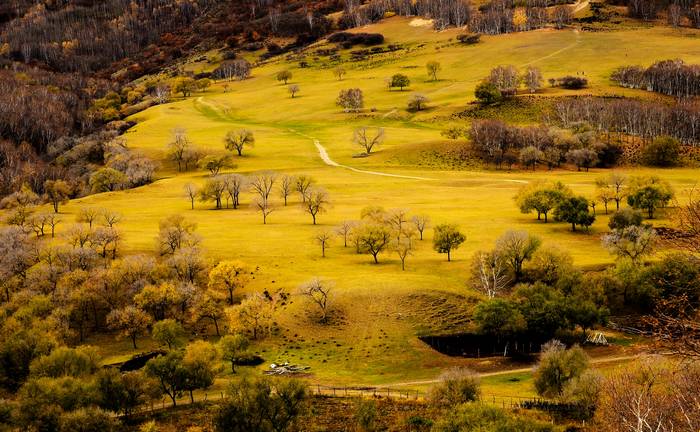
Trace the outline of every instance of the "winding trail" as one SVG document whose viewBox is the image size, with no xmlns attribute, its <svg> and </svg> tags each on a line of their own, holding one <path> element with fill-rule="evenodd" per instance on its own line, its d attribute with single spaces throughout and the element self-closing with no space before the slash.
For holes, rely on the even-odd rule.
<svg viewBox="0 0 700 432">
<path fill-rule="evenodd" d="M 374 171 L 364 170 L 341 164 L 338 163 L 331 158 L 325 148 L 318 139 L 312 137 L 297 131 L 290 129 L 290 131 L 296 134 L 312 140 L 318 151 L 320 157 L 326 165 L 336 167 L 343 168 L 354 172 L 371 175 L 395 178 L 414 180 L 430 181 L 436 179 L 424 177 L 403 175 Z"/>
</svg>

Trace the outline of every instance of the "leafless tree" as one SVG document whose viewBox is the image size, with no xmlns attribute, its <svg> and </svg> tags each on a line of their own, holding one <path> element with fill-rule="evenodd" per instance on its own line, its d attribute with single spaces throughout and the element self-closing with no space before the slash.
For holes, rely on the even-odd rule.
<svg viewBox="0 0 700 432">
<path fill-rule="evenodd" d="M 319 307 L 321 314 L 320 322 L 324 323 L 327 322 L 330 309 L 332 296 L 333 284 L 318 278 L 314 278 L 304 284 L 299 289 L 299 293 L 308 298 Z"/>
<path fill-rule="evenodd" d="M 357 226 L 357 222 L 353 221 L 345 220 L 340 223 L 340 225 L 336 228 L 336 232 L 343 237 L 344 247 L 347 247 L 349 238 L 351 234 L 353 229 Z"/>
<path fill-rule="evenodd" d="M 405 271 L 405 262 L 408 256 L 412 255 L 413 251 L 411 239 L 407 237 L 408 238 L 402 238 L 400 237 L 396 240 L 394 249 L 401 261 L 402 271 Z"/>
<path fill-rule="evenodd" d="M 103 209 L 101 214 L 103 221 L 104 225 L 109 228 L 113 228 L 116 224 L 121 222 L 123 218 L 122 214 L 116 211 L 107 209 Z"/>
<path fill-rule="evenodd" d="M 304 175 L 300 175 L 296 177 L 295 186 L 296 190 L 301 196 L 303 202 L 305 202 L 308 196 L 308 192 L 314 183 L 314 180 L 310 176 Z"/>
<path fill-rule="evenodd" d="M 342 80 L 344 75 L 346 74 L 346 70 L 343 67 L 339 66 L 333 70 L 333 72 L 336 78 L 340 81 Z"/>
<path fill-rule="evenodd" d="M 508 288 L 511 282 L 511 278 L 509 274 L 508 266 L 504 258 L 496 251 L 480 251 L 475 253 L 472 262 L 472 279 L 474 287 L 489 298 L 493 298 L 502 293 Z"/>
<path fill-rule="evenodd" d="M 311 188 L 307 193 L 307 199 L 301 204 L 304 211 L 312 216 L 313 224 L 316 225 L 318 215 L 327 211 L 327 209 L 330 203 L 329 201 L 327 192 L 320 188 Z"/>
<path fill-rule="evenodd" d="M 322 257 L 326 258 L 325 257 L 326 248 L 333 237 L 332 231 L 323 230 L 319 232 L 314 236 L 315 239 L 321 247 L 322 251 Z"/>
<path fill-rule="evenodd" d="M 288 198 L 292 193 L 296 183 L 295 177 L 288 175 L 282 175 L 280 182 L 280 195 L 284 201 L 284 206 L 287 206 Z"/>
<path fill-rule="evenodd" d="M 81 207 L 79 211 L 77 216 L 76 221 L 79 222 L 87 223 L 90 229 L 93 225 L 93 224 L 98 218 L 102 212 L 101 208 L 90 206 L 85 207 Z"/>
<path fill-rule="evenodd" d="M 195 200 L 197 197 L 199 193 L 199 191 L 196 185 L 192 183 L 187 183 L 184 187 L 186 195 L 190 199 L 191 205 L 191 209 L 194 210 L 195 206 Z"/>
<path fill-rule="evenodd" d="M 267 200 L 259 196 L 254 198 L 252 203 L 252 207 L 261 212 L 263 219 L 263 223 L 266 224 L 267 218 L 274 210 L 274 208 L 271 203 Z"/>
<path fill-rule="evenodd" d="M 368 156 L 375 147 L 383 142 L 385 138 L 385 133 L 384 128 L 379 128 L 373 129 L 363 126 L 355 129 L 353 137 L 353 142 L 361 147 Z"/>
<path fill-rule="evenodd" d="M 295 98 L 296 94 L 300 91 L 300 86 L 297 84 L 293 84 L 288 87 L 288 91 L 292 98 Z"/>
<path fill-rule="evenodd" d="M 411 220 L 420 235 L 420 240 L 423 240 L 424 230 L 429 227 L 430 222 L 430 218 L 425 215 L 417 215 L 413 216 Z"/>
<path fill-rule="evenodd" d="M 245 188 L 247 180 L 245 177 L 239 174 L 230 174 L 222 176 L 222 179 L 225 191 L 234 209 L 237 209 L 240 204 L 240 195 L 241 191 Z"/>
</svg>

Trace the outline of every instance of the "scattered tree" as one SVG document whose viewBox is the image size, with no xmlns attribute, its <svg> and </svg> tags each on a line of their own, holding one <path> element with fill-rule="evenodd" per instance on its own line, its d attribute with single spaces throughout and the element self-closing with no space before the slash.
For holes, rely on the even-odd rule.
<svg viewBox="0 0 700 432">
<path fill-rule="evenodd" d="M 209 289 L 217 293 L 222 293 L 226 295 L 229 304 L 233 306 L 234 300 L 234 292 L 243 288 L 250 281 L 250 270 L 245 264 L 240 261 L 223 261 L 213 268 L 209 274 Z"/>
<path fill-rule="evenodd" d="M 129 338 L 132 342 L 133 348 L 137 350 L 136 340 L 139 335 L 144 334 L 151 323 L 151 317 L 142 310 L 133 306 L 127 306 L 113 311 L 107 317 L 107 324 L 113 329 L 121 331 L 123 336 Z"/>
<path fill-rule="evenodd" d="M 243 148 L 250 148 L 254 147 L 255 139 L 253 132 L 248 129 L 240 129 L 233 131 L 229 131 L 224 138 L 224 144 L 226 149 L 230 151 L 237 151 L 238 156 L 242 156 Z"/>
<path fill-rule="evenodd" d="M 364 126 L 354 129 L 353 142 L 361 147 L 367 155 L 371 154 L 372 150 L 383 142 L 385 138 L 385 133 L 384 128 L 379 127 L 379 128 L 374 129 Z"/>
<path fill-rule="evenodd" d="M 555 216 L 556 220 L 570 223 L 573 231 L 575 232 L 577 225 L 584 227 L 587 231 L 591 224 L 592 225 L 596 218 L 594 214 L 590 213 L 589 208 L 589 202 L 587 198 L 580 196 L 573 196 L 565 198 L 560 202 L 555 210 Z"/>
<path fill-rule="evenodd" d="M 395 88 L 398 87 L 402 92 L 405 87 L 411 86 L 410 85 L 410 81 L 409 77 L 403 74 L 396 74 L 391 77 L 390 86 L 391 88 Z"/>
<path fill-rule="evenodd" d="M 320 322 L 324 323 L 328 321 L 328 316 L 332 296 L 333 284 L 318 278 L 314 278 L 300 286 L 299 291 L 300 294 L 306 297 L 319 308 L 321 313 Z"/>
<path fill-rule="evenodd" d="M 296 84 L 293 84 L 288 87 L 288 91 L 291 96 L 291 98 L 295 98 L 297 94 L 300 90 L 300 86 Z"/>
<path fill-rule="evenodd" d="M 170 350 L 183 346 L 184 344 L 185 333 L 182 325 L 173 319 L 165 319 L 154 323 L 152 331 L 152 338 L 161 345 L 165 345 Z"/>
<path fill-rule="evenodd" d="M 231 363 L 231 372 L 236 374 L 235 365 L 250 357 L 248 350 L 250 343 L 248 339 L 243 334 L 235 334 L 233 335 L 226 335 L 219 340 L 219 347 L 222 353 L 222 359 Z"/>
<path fill-rule="evenodd" d="M 363 93 L 359 88 L 355 88 L 351 89 L 347 89 L 341 90 L 335 104 L 342 107 L 345 112 L 358 112 L 362 110 L 364 106 Z"/>
<path fill-rule="evenodd" d="M 286 85 L 293 75 L 291 71 L 285 69 L 277 73 L 276 77 L 277 81 L 281 81 L 282 82 Z"/>
<path fill-rule="evenodd" d="M 307 196 L 305 202 L 302 203 L 302 207 L 304 211 L 312 216 L 313 224 L 316 225 L 317 217 L 320 214 L 326 212 L 329 205 L 328 193 L 324 190 L 319 188 L 313 188 L 307 191 Z"/>
<path fill-rule="evenodd" d="M 541 244 L 541 240 L 537 237 L 529 235 L 526 231 L 519 231 L 509 230 L 496 240 L 496 252 L 505 259 L 513 274 L 514 281 L 518 281 L 522 278 L 523 272 L 523 266 L 524 262 L 530 260 Z"/>
<path fill-rule="evenodd" d="M 430 77 L 431 77 L 432 81 L 437 81 L 437 74 L 439 73 L 441 69 L 441 65 L 439 62 L 435 61 L 429 61 L 426 65 L 427 72 Z"/>
<path fill-rule="evenodd" d="M 456 225 L 446 224 L 436 225 L 434 230 L 433 247 L 439 253 L 446 253 L 448 262 L 451 261 L 451 252 L 459 247 L 466 239 L 465 235 L 459 231 L 459 229 Z"/>
</svg>

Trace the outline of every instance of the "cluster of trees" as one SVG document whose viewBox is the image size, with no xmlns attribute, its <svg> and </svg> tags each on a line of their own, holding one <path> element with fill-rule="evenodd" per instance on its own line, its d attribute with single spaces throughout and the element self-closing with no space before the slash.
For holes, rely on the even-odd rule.
<svg viewBox="0 0 700 432">
<path fill-rule="evenodd" d="M 700 141 L 700 106 L 695 102 L 683 101 L 669 105 L 664 103 L 621 98 L 613 98 L 582 97 L 578 98 L 563 98 L 554 103 L 553 119 L 567 128 L 584 120 L 599 132 L 606 135 L 609 141 L 616 133 L 621 141 L 624 136 L 640 137 L 644 141 L 649 141 L 661 136 L 670 136 L 687 145 L 698 145 Z"/>
<path fill-rule="evenodd" d="M 638 88 L 674 96 L 678 98 L 689 97 L 700 95 L 700 65 L 687 65 L 682 59 L 658 61 L 647 68 L 639 66 L 623 66 L 615 70 L 611 76 L 612 80 L 625 87 Z"/>
<path fill-rule="evenodd" d="M 484 104 L 492 104 L 500 102 L 505 98 L 515 96 L 522 83 L 530 93 L 534 93 L 542 88 L 543 80 L 543 76 L 539 68 L 532 66 L 528 66 L 525 71 L 521 74 L 515 66 L 509 65 L 503 65 L 492 69 L 488 77 L 478 85 L 475 90 L 475 95 L 478 101 Z"/>
<path fill-rule="evenodd" d="M 544 215 L 544 222 L 548 223 L 548 213 L 553 212 L 555 220 L 570 223 L 573 231 L 579 226 L 587 230 L 594 222 L 597 216 L 589 209 L 592 203 L 586 196 L 575 196 L 570 189 L 560 182 L 549 183 L 545 182 L 534 182 L 523 187 L 514 198 L 521 212 L 526 214 L 535 211 L 540 221 Z"/>
<path fill-rule="evenodd" d="M 487 299 L 477 305 L 473 317 L 478 332 L 506 341 L 524 337 L 532 343 L 542 343 L 562 333 L 581 328 L 585 340 L 586 331 L 605 322 L 609 312 L 604 297 L 598 288 L 587 281 L 588 275 L 584 275 L 575 270 L 570 256 L 557 248 L 541 248 L 541 240 L 523 231 L 509 231 L 497 240 L 494 250 L 477 252 L 472 261 L 472 283 L 475 288 L 486 295 Z"/>
<path fill-rule="evenodd" d="M 454 128 L 444 131 L 443 135 L 455 139 L 465 136 L 471 138 L 471 150 L 484 161 L 499 167 L 506 165 L 510 168 L 515 164 L 520 164 L 521 167 L 535 169 L 539 165 L 545 165 L 550 169 L 561 166 L 565 162 L 572 164 L 579 170 L 594 167 L 614 166 L 622 151 L 613 143 L 607 143 L 599 140 L 596 132 L 585 124 L 575 124 L 570 131 L 543 126 L 511 126 L 499 120 L 474 120 L 470 129 Z"/>
<path fill-rule="evenodd" d="M 470 0 L 422 0 L 418 1 L 402 0 L 373 0 L 364 6 L 357 0 L 345 2 L 345 8 L 340 25 L 359 27 L 383 18 L 389 13 L 393 13 L 404 16 L 425 16 L 433 19 L 435 29 L 441 30 L 450 26 L 461 27 L 466 26 L 475 33 L 497 34 L 537 29 L 553 23 L 559 29 L 573 20 L 572 8 L 565 4 L 556 4 L 553 8 L 547 9 L 554 3 L 543 0 L 529 0 L 523 5 L 507 0 L 494 0 L 478 7 L 474 6 Z"/>
<path fill-rule="evenodd" d="M 163 35 L 191 24 L 194 19 L 207 10 L 210 1 L 185 1 L 175 5 L 157 0 L 141 0 L 132 3 L 127 0 L 111 0 L 103 4 L 61 9 L 52 11 L 43 4 L 36 5 L 23 16 L 8 23 L 3 32 L 3 39 L 8 43 L 11 56 L 25 62 L 38 61 L 58 70 L 76 72 L 94 71 L 116 60 L 133 54 L 159 39 Z"/>
<path fill-rule="evenodd" d="M 689 25 L 696 28 L 700 28 L 700 8 L 694 1 L 677 1 L 666 3 L 659 3 L 652 0 L 629 0 L 626 2 L 628 9 L 628 15 L 634 18 L 646 20 L 653 20 L 657 18 L 659 13 L 663 11 L 665 5 L 666 7 L 666 16 L 669 24 L 676 27 L 684 24 L 686 19 Z"/>
<path fill-rule="evenodd" d="M 343 238 L 343 247 L 354 246 L 356 254 L 368 254 L 372 256 L 375 264 L 379 262 L 379 255 L 392 250 L 396 252 L 402 263 L 404 269 L 407 257 L 411 255 L 414 248 L 416 237 L 423 241 L 424 234 L 430 223 L 429 217 L 422 215 L 410 216 L 408 211 L 404 209 L 393 209 L 388 211 L 378 206 L 371 206 L 362 209 L 360 221 L 344 221 L 336 228 L 336 234 Z"/>
<path fill-rule="evenodd" d="M 203 202 L 214 202 L 216 210 L 224 208 L 224 201 L 227 208 L 237 209 L 241 204 L 240 198 L 242 192 L 250 191 L 254 196 L 250 206 L 261 213 L 264 225 L 269 215 L 278 208 L 271 198 L 276 195 L 283 199 L 285 207 L 289 204 L 289 197 L 298 192 L 300 199 L 299 204 L 302 210 L 311 216 L 313 224 L 317 223 L 318 216 L 326 212 L 330 206 L 330 200 L 327 192 L 322 188 L 316 185 L 314 179 L 306 175 L 293 176 L 289 175 L 279 175 L 273 171 L 268 171 L 249 176 L 245 176 L 238 174 L 229 174 L 219 175 L 213 172 L 211 177 L 200 188 L 191 183 L 185 184 L 185 192 L 193 210 L 197 199 Z"/>
</svg>

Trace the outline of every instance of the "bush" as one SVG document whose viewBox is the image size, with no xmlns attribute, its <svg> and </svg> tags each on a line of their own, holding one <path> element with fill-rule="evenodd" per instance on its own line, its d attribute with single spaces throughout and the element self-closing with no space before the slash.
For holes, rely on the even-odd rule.
<svg viewBox="0 0 700 432">
<path fill-rule="evenodd" d="M 641 226 L 643 219 L 643 215 L 639 211 L 629 208 L 625 208 L 618 211 L 611 215 L 608 225 L 611 230 L 615 230 L 616 229 L 621 230 L 626 228 L 630 226 Z"/>
<path fill-rule="evenodd" d="M 586 78 L 571 76 L 564 76 L 566 77 L 561 77 L 557 79 L 558 86 L 568 89 L 576 90 L 586 88 L 588 85 L 588 81 Z"/>
<path fill-rule="evenodd" d="M 494 84 L 485 81 L 479 84 L 478 84 L 475 90 L 475 97 L 481 104 L 485 105 L 489 105 L 501 102 L 504 99 L 500 91 Z"/>
<path fill-rule="evenodd" d="M 480 384 L 478 375 L 469 369 L 463 368 L 453 368 L 441 374 L 438 384 L 431 388 L 430 393 L 430 399 L 436 406 L 447 407 L 458 405 L 462 403 L 477 401 L 480 396 Z"/>
<path fill-rule="evenodd" d="M 479 42 L 480 42 L 480 34 L 464 33 L 466 34 L 461 34 L 457 36 L 457 38 L 461 43 L 466 44 L 475 44 Z"/>
<path fill-rule="evenodd" d="M 670 167 L 675 166 L 679 163 L 681 148 L 680 143 L 674 138 L 667 136 L 662 136 L 655 139 L 649 144 L 644 147 L 642 151 L 642 161 L 645 165 L 659 167 Z"/>
<path fill-rule="evenodd" d="M 345 48 L 349 48 L 355 45 L 359 45 L 360 44 L 368 46 L 379 45 L 384 43 L 384 35 L 377 33 L 359 33 L 339 32 L 332 35 L 327 40 L 332 43 L 341 43 Z"/>
</svg>

